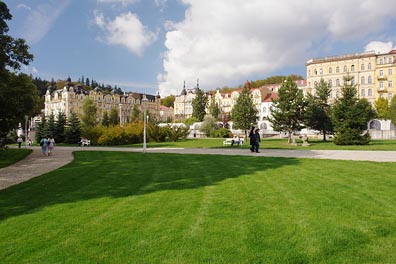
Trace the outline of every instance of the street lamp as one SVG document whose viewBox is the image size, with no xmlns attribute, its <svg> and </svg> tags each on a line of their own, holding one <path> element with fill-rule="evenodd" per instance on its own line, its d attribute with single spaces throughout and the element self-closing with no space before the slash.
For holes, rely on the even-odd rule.
<svg viewBox="0 0 396 264">
<path fill-rule="evenodd" d="M 119 121 L 121 127 L 122 125 L 122 105 L 120 102 L 119 107 L 119 118 L 120 120 Z"/>
<path fill-rule="evenodd" d="M 143 96 L 142 102 L 144 110 L 144 126 L 143 143 L 143 151 L 145 154 L 147 146 L 146 143 L 146 116 L 147 106 L 148 100 L 145 94 Z"/>
<path fill-rule="evenodd" d="M 28 137 L 27 125 L 28 119 L 28 115 L 25 115 L 25 148 L 27 148 L 28 140 L 27 141 Z"/>
</svg>

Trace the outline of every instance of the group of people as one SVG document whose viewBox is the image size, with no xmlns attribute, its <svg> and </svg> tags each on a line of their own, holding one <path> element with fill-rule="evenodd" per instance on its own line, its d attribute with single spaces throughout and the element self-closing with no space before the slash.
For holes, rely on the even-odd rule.
<svg viewBox="0 0 396 264">
<path fill-rule="evenodd" d="M 40 140 L 40 144 L 43 156 L 51 156 L 53 154 L 53 150 L 55 146 L 55 141 L 53 137 L 49 136 L 47 137 L 45 137 Z"/>
<path fill-rule="evenodd" d="M 250 131 L 249 133 L 250 143 L 251 147 L 250 148 L 251 152 L 254 152 L 259 153 L 259 149 L 261 140 L 260 139 L 260 135 L 259 133 L 260 129 L 253 126 Z"/>
</svg>

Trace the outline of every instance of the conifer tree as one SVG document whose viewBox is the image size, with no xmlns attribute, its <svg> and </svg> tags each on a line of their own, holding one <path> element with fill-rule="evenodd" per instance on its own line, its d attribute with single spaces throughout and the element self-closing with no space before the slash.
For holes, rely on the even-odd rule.
<svg viewBox="0 0 396 264">
<path fill-rule="evenodd" d="M 257 110 L 253 103 L 252 94 L 248 87 L 245 85 L 243 89 L 239 95 L 233 108 L 231 112 L 231 118 L 233 122 L 233 127 L 236 129 L 248 130 L 252 125 L 256 123 L 257 119 Z"/>
<path fill-rule="evenodd" d="M 273 105 L 271 108 L 272 117 L 269 118 L 269 120 L 272 124 L 274 130 L 287 133 L 288 137 L 288 143 L 290 144 L 292 141 L 291 137 L 294 132 L 300 130 L 305 126 L 303 125 L 304 119 L 304 111 L 305 103 L 302 91 L 298 89 L 297 85 L 289 76 L 287 79 L 278 90 L 278 98 L 273 100 Z"/>
<path fill-rule="evenodd" d="M 36 142 L 40 142 L 40 141 L 43 137 L 47 136 L 45 131 L 47 124 L 46 118 L 44 112 L 41 116 L 41 120 L 38 124 L 35 130 L 35 138 Z"/>
<path fill-rule="evenodd" d="M 192 113 L 192 117 L 196 118 L 199 121 L 203 121 L 204 118 L 206 114 L 207 99 L 208 100 L 206 96 L 205 95 L 204 91 L 198 88 L 197 89 L 196 95 L 195 97 L 192 101 L 193 112 Z"/>
<path fill-rule="evenodd" d="M 76 144 L 80 141 L 81 133 L 81 129 L 80 122 L 76 114 L 73 112 L 70 116 L 67 122 L 67 126 L 65 132 L 65 142 L 71 144 Z"/>
<path fill-rule="evenodd" d="M 219 106 L 217 102 L 216 102 L 214 97 L 212 97 L 209 108 L 209 111 L 210 115 L 217 119 L 218 119 L 221 111 Z"/>
<path fill-rule="evenodd" d="M 107 111 L 105 110 L 103 114 L 102 122 L 101 122 L 103 126 L 108 127 L 110 124 L 109 116 Z"/>
<path fill-rule="evenodd" d="M 57 117 L 55 129 L 54 138 L 56 143 L 59 143 L 64 142 L 65 138 L 65 134 L 66 120 L 66 116 L 63 112 L 59 112 L 58 116 Z"/>
<path fill-rule="evenodd" d="M 368 144 L 370 140 L 370 135 L 367 133 L 363 133 L 367 128 L 368 121 L 375 116 L 375 112 L 370 103 L 365 99 L 358 99 L 356 85 L 352 85 L 352 77 L 346 76 L 344 79 L 344 86 L 341 90 L 342 96 L 338 98 L 333 107 L 332 115 L 332 119 L 334 126 L 334 130 L 335 134 L 334 143 L 338 145 L 359 145 Z"/>
</svg>

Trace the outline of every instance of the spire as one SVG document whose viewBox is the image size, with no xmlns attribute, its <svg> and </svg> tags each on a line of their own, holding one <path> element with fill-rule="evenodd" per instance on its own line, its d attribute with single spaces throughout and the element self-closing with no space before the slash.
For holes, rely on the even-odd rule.
<svg viewBox="0 0 396 264">
<path fill-rule="evenodd" d="M 197 88 L 199 91 L 199 77 L 197 80 Z"/>
<path fill-rule="evenodd" d="M 181 95 L 187 95 L 187 92 L 185 86 L 185 82 L 184 80 L 183 91 L 182 89 Z"/>
</svg>

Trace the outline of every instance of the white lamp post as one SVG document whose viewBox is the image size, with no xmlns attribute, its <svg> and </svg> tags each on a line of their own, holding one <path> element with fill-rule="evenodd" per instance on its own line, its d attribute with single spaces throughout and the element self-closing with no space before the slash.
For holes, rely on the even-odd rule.
<svg viewBox="0 0 396 264">
<path fill-rule="evenodd" d="M 146 118 L 147 120 L 146 116 L 147 106 L 148 100 L 145 94 L 143 96 L 142 102 L 144 109 L 144 126 L 143 143 L 143 151 L 145 154 L 147 146 L 146 143 Z"/>
<path fill-rule="evenodd" d="M 119 121 L 121 127 L 122 125 L 122 105 L 120 102 L 119 107 L 119 118 L 120 120 Z"/>
<path fill-rule="evenodd" d="M 27 148 L 28 140 L 27 141 L 28 137 L 27 124 L 28 120 L 28 116 L 26 115 L 25 115 L 25 148 Z"/>
</svg>

